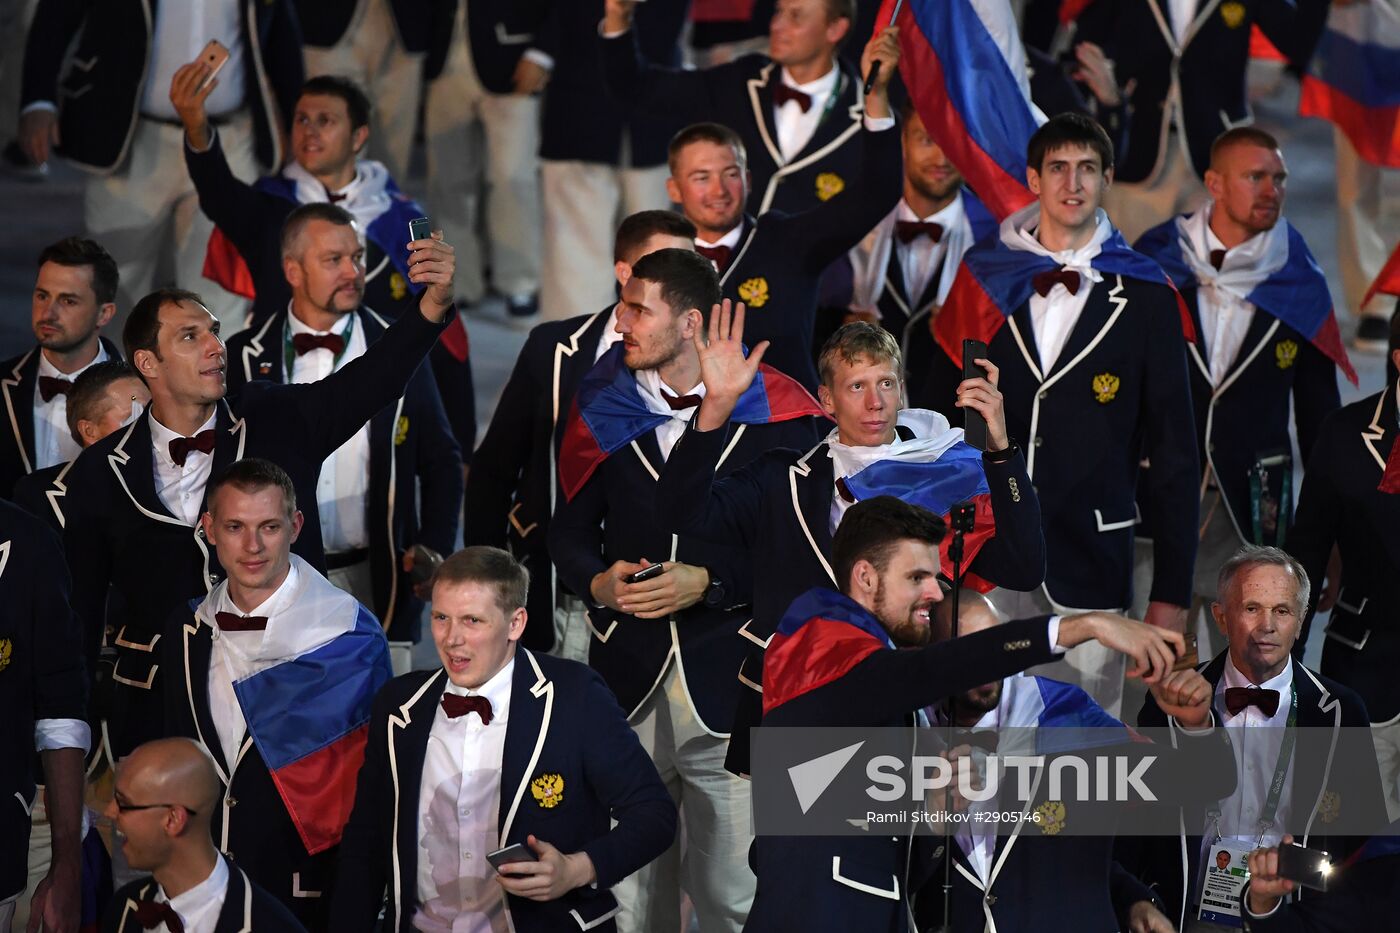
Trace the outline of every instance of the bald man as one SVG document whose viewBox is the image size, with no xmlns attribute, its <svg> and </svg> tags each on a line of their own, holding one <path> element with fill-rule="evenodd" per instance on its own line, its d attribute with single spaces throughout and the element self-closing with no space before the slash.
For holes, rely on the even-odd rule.
<svg viewBox="0 0 1400 933">
<path fill-rule="evenodd" d="M 113 798 L 105 813 L 112 820 L 129 866 L 152 873 L 117 890 L 103 918 L 103 933 L 213 933 L 225 930 L 255 930 L 259 933 L 305 933 L 304 929 L 278 901 L 251 882 L 243 871 L 221 856 L 212 843 L 210 818 L 222 790 L 211 760 L 196 742 L 182 737 L 155 740 L 137 747 L 116 767 Z"/>
</svg>

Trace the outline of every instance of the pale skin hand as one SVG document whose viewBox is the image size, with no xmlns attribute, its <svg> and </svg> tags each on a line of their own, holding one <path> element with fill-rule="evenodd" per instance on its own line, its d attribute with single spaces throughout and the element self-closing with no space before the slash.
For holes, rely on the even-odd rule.
<svg viewBox="0 0 1400 933">
<path fill-rule="evenodd" d="M 873 62 L 878 59 L 882 65 L 870 94 L 865 97 L 865 114 L 874 120 L 892 116 L 888 98 L 888 86 L 897 70 L 900 54 L 898 38 L 898 27 L 889 26 L 871 38 L 863 52 L 861 62 L 861 75 L 868 75 Z"/>
<path fill-rule="evenodd" d="M 742 302 L 734 303 L 726 299 L 712 307 L 707 341 L 697 332 L 692 339 L 701 362 L 701 378 L 707 392 L 697 413 L 695 425 L 697 430 L 704 432 L 719 428 L 727 422 L 739 399 L 756 377 L 761 360 L 769 345 L 769 341 L 762 341 L 754 347 L 746 359 L 742 348 L 745 307 Z"/>
<path fill-rule="evenodd" d="M 41 165 L 47 162 L 52 148 L 60 145 L 61 141 L 57 113 L 44 107 L 24 114 L 20 117 L 17 136 L 22 149 L 31 162 L 36 165 Z"/>
<path fill-rule="evenodd" d="M 603 27 L 603 31 L 608 33 L 623 32 L 631 27 L 636 4 L 635 0 L 606 0 Z"/>
<path fill-rule="evenodd" d="M 1010 443 L 1006 428 L 1003 397 L 997 388 L 999 369 L 988 360 L 979 358 L 973 361 L 977 365 L 983 367 L 987 374 L 985 378 L 964 380 L 957 388 L 956 407 L 969 408 L 978 412 L 987 423 L 988 452 L 997 452 L 1009 447 Z"/>
<path fill-rule="evenodd" d="M 522 57 L 517 63 L 513 76 L 513 93 L 520 96 L 529 96 L 543 91 L 550 78 L 550 70 L 529 59 Z"/>
<path fill-rule="evenodd" d="M 1201 674 L 1194 670 L 1183 670 L 1169 673 L 1157 683 L 1150 686 L 1150 690 L 1162 712 L 1175 719 L 1180 726 L 1189 729 L 1203 728 L 1211 723 L 1210 706 L 1214 690 Z"/>
<path fill-rule="evenodd" d="M 211 69 L 205 62 L 197 60 L 181 66 L 173 76 L 169 95 L 171 102 L 185 129 L 187 139 L 191 148 L 199 153 L 207 150 L 211 143 L 205 103 L 208 97 L 218 85 L 218 78 L 214 79 L 205 84 Z"/>
<path fill-rule="evenodd" d="M 596 879 L 596 871 L 590 857 L 584 852 L 566 854 L 532 834 L 527 839 L 527 844 L 538 857 L 538 861 L 509 863 L 498 869 L 497 880 L 506 891 L 514 895 L 541 902 L 555 900 L 572 890 L 593 883 Z"/>
<path fill-rule="evenodd" d="M 1164 915 L 1149 901 L 1140 901 L 1133 904 L 1130 909 L 1129 922 L 1130 933 L 1176 933 L 1174 926 L 1168 918 Z"/>
<path fill-rule="evenodd" d="M 1073 76 L 1076 80 L 1084 82 L 1100 103 L 1107 107 L 1116 107 L 1122 102 L 1121 93 L 1116 80 L 1113 61 L 1107 57 L 1102 48 L 1091 42 L 1081 42 L 1075 48 L 1075 55 L 1079 65 Z"/>
<path fill-rule="evenodd" d="M 1133 666 L 1127 673 L 1127 677 L 1141 677 L 1146 684 L 1156 684 L 1168 674 L 1177 657 L 1184 653 L 1184 638 L 1180 633 L 1155 627 L 1113 613 L 1094 611 L 1063 618 L 1060 622 L 1058 644 L 1063 647 L 1070 648 L 1092 639 L 1133 659 Z"/>
<path fill-rule="evenodd" d="M 696 604 L 702 599 L 710 581 L 709 571 L 704 568 L 681 563 L 663 563 L 664 571 L 656 577 L 634 583 L 625 583 L 626 576 L 653 565 L 644 557 L 640 563 L 618 561 L 594 577 L 590 584 L 590 592 L 598 603 L 643 619 L 663 618 Z"/>
<path fill-rule="evenodd" d="M 1248 868 L 1250 875 L 1248 898 L 1249 910 L 1256 915 L 1268 914 L 1281 899 L 1294 891 L 1297 883 L 1278 875 L 1278 849 L 1274 847 L 1255 849 L 1248 857 Z M 1285 835 L 1282 840 L 1285 845 L 1293 843 L 1292 835 Z"/>
<path fill-rule="evenodd" d="M 433 231 L 430 238 L 411 241 L 407 244 L 410 251 L 409 266 L 409 280 L 414 283 L 428 285 L 422 296 L 419 307 L 425 318 L 439 324 L 453 305 L 454 298 L 455 252 L 453 247 L 444 241 L 442 230 Z"/>
<path fill-rule="evenodd" d="M 1182 634 L 1186 632 L 1189 615 L 1189 610 L 1185 607 L 1178 606 L 1167 602 L 1154 601 L 1149 603 L 1143 621 L 1150 625 L 1170 631 Z"/>
</svg>

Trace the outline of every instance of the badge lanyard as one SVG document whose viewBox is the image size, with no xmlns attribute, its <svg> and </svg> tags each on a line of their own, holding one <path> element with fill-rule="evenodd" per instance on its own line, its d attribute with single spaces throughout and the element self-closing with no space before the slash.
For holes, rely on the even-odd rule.
<svg viewBox="0 0 1400 933">
<path fill-rule="evenodd" d="M 292 376 L 296 355 L 289 321 L 284 328 L 284 381 L 288 383 L 292 382 Z M 347 326 L 341 336 L 344 342 L 340 351 L 335 354 L 330 372 L 335 372 L 349 347 L 356 316 L 352 313 L 347 315 L 348 319 Z"/>
<path fill-rule="evenodd" d="M 1253 543 L 1282 547 L 1292 511 L 1292 478 L 1291 457 L 1285 454 L 1261 458 L 1256 461 L 1249 475 Z M 1277 467 L 1283 470 L 1278 497 L 1273 495 L 1269 478 L 1269 467 Z M 1265 539 L 1272 536 L 1272 541 Z"/>
<path fill-rule="evenodd" d="M 1284 782 L 1291 761 L 1292 753 L 1296 744 L 1297 699 L 1296 686 L 1290 689 L 1291 696 L 1289 712 L 1278 758 L 1269 787 L 1264 809 L 1260 814 L 1259 825 L 1260 832 L 1254 847 L 1259 848 L 1267 831 L 1273 826 L 1280 800 Z M 1218 842 L 1221 838 L 1219 821 L 1221 814 L 1219 808 L 1210 810 L 1207 817 L 1214 823 L 1214 840 Z"/>
</svg>

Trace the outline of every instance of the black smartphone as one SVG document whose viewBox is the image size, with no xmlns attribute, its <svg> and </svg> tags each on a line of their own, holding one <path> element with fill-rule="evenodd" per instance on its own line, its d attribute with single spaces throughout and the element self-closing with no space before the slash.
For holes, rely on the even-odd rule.
<svg viewBox="0 0 1400 933">
<path fill-rule="evenodd" d="M 963 339 L 963 380 L 984 378 L 988 375 L 984 368 L 976 364 L 974 360 L 987 358 L 988 348 L 985 342 L 973 339 Z M 966 443 L 975 448 L 985 451 L 987 444 L 987 423 L 980 413 L 970 408 L 964 408 L 964 429 Z"/>
<path fill-rule="evenodd" d="M 502 866 L 513 863 L 535 861 L 537 856 L 523 843 L 516 843 L 489 853 L 486 856 L 489 864 L 498 871 Z"/>
<path fill-rule="evenodd" d="M 1306 887 L 1325 892 L 1333 869 L 1330 854 L 1322 850 L 1312 849 L 1294 843 L 1278 846 L 1278 872 L 1280 876 L 1294 881 Z"/>
<path fill-rule="evenodd" d="M 1176 672 L 1189 669 L 1194 669 L 1199 662 L 1197 635 L 1193 633 L 1185 633 L 1184 638 L 1185 643 L 1183 652 L 1173 665 L 1172 672 Z"/>
<path fill-rule="evenodd" d="M 410 242 L 423 239 L 429 239 L 431 236 L 431 225 L 429 219 L 425 217 L 410 219 L 409 226 L 409 232 Z"/>
<path fill-rule="evenodd" d="M 640 582 L 651 579 L 663 573 L 665 569 L 663 563 L 654 563 L 643 569 L 629 575 L 624 578 L 624 582 L 628 584 Z"/>
</svg>

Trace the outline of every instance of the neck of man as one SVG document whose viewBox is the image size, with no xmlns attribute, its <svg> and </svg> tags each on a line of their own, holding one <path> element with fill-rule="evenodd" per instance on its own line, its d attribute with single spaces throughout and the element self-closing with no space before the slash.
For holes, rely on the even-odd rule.
<svg viewBox="0 0 1400 933">
<path fill-rule="evenodd" d="M 1222 210 L 1218 209 L 1218 205 L 1214 205 L 1210 213 L 1209 228 L 1228 251 L 1247 241 L 1260 232 L 1251 229 L 1234 221 Z"/>
<path fill-rule="evenodd" d="M 303 324 L 319 333 L 330 332 L 341 319 L 345 313 L 318 306 L 304 294 L 294 293 L 290 307 L 290 313 Z"/>
<path fill-rule="evenodd" d="M 71 374 L 87 366 L 95 359 L 100 345 L 98 336 L 95 332 L 90 339 L 75 347 L 65 351 L 55 350 L 48 348 L 41 348 L 41 352 L 44 358 L 60 372 L 66 374 Z"/>
<path fill-rule="evenodd" d="M 954 704 L 955 720 L 956 727 L 968 729 L 975 727 L 985 714 L 983 711 L 973 708 L 969 708 L 965 702 L 958 702 Z"/>
<path fill-rule="evenodd" d="M 838 424 L 837 439 L 839 443 L 848 447 L 877 446 L 882 446 L 894 443 L 898 439 L 897 420 L 891 426 L 881 440 L 871 444 L 864 444 L 859 440 L 850 438 Z"/>
<path fill-rule="evenodd" d="M 670 390 L 672 394 L 678 397 L 689 393 L 701 380 L 701 369 L 698 355 L 690 343 L 686 342 L 676 357 L 656 368 L 657 374 L 664 386 Z"/>
<path fill-rule="evenodd" d="M 219 856 L 218 852 L 208 840 L 208 828 L 206 825 L 199 843 L 192 852 L 182 852 L 151 873 L 168 900 L 172 900 L 208 880 L 214 871 Z"/>
<path fill-rule="evenodd" d="M 697 232 L 696 237 L 697 241 L 702 241 L 707 244 L 715 244 L 735 229 L 742 225 L 743 217 L 741 213 L 732 224 L 719 228 L 704 226 L 694 218 L 688 218 L 695 224 Z"/>
<path fill-rule="evenodd" d="M 834 68 L 835 49 L 830 49 L 822 52 L 812 59 L 804 62 L 782 66 L 792 85 L 804 85 L 821 78 L 828 74 Z"/>
<path fill-rule="evenodd" d="M 349 185 L 355 179 L 357 166 L 357 159 L 353 157 L 340 166 L 329 168 L 319 173 L 308 170 L 318 182 L 324 186 L 328 195 L 339 191 Z"/>
<path fill-rule="evenodd" d="M 1259 686 L 1280 675 L 1291 660 L 1291 655 L 1286 655 L 1282 661 L 1269 667 L 1255 665 L 1243 660 L 1234 658 L 1232 654 L 1232 660 L 1237 670 L 1248 678 L 1252 684 Z"/>
<path fill-rule="evenodd" d="M 264 587 L 242 587 L 230 574 L 228 578 L 228 596 L 237 609 L 246 614 L 250 613 L 265 602 L 286 580 L 290 570 L 290 561 L 288 560 L 276 577 Z"/>
<path fill-rule="evenodd" d="M 1092 240 L 1097 228 L 1097 211 L 1080 227 L 1066 227 L 1056 223 L 1042 208 L 1036 238 L 1045 248 L 1053 253 L 1080 249 L 1088 245 Z"/>
<path fill-rule="evenodd" d="M 155 419 L 167 428 L 185 437 L 192 436 L 201 429 L 214 413 L 217 402 L 179 403 L 169 399 L 153 399 L 150 410 Z"/>
<path fill-rule="evenodd" d="M 930 196 L 917 189 L 906 179 L 904 186 L 903 198 L 907 206 L 922 220 L 928 218 L 949 206 L 957 196 L 957 188 L 953 189 L 947 196 L 940 198 Z"/>
</svg>

